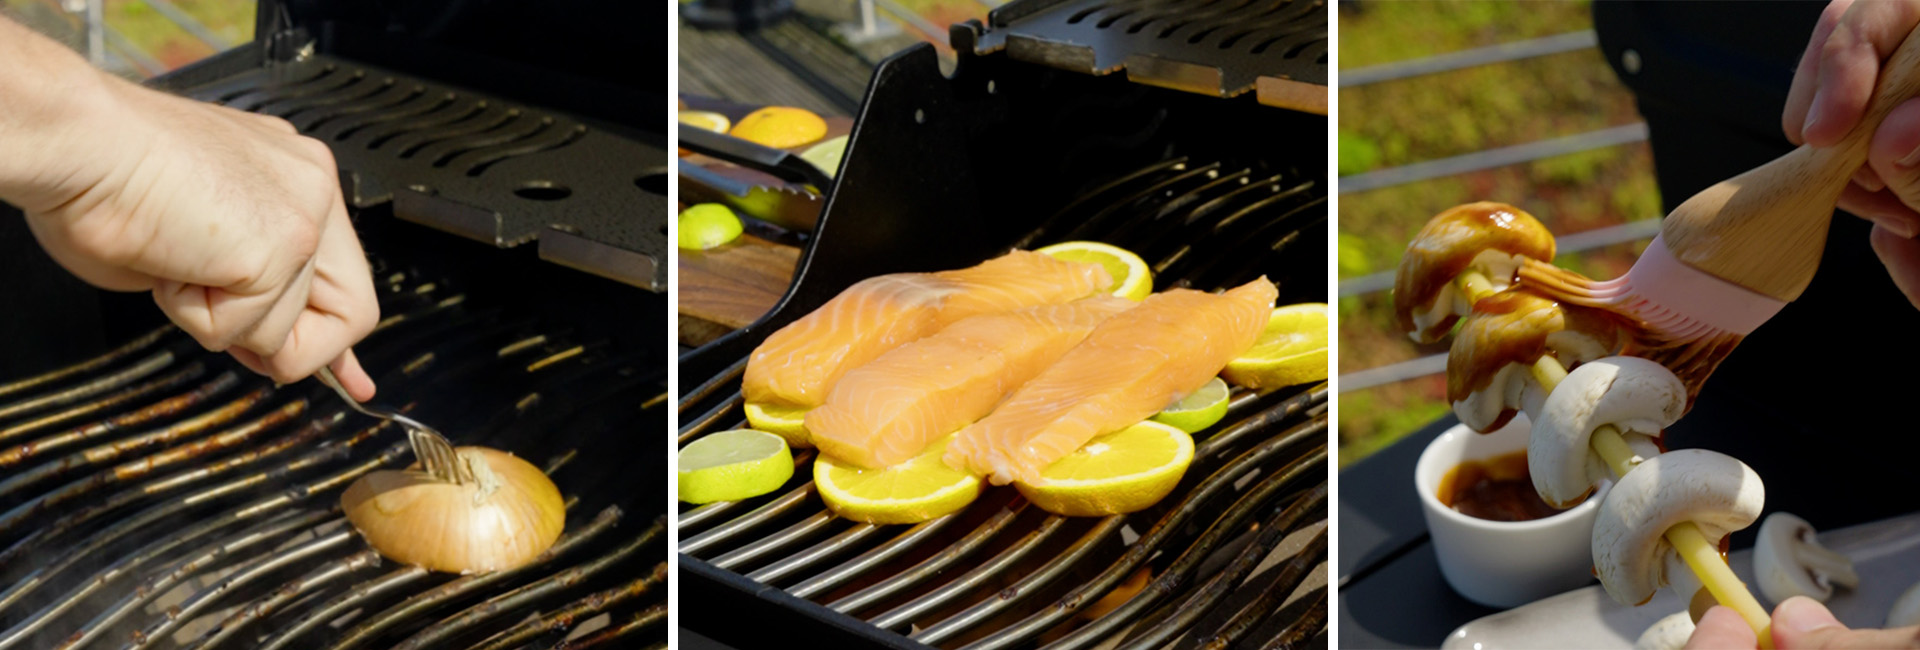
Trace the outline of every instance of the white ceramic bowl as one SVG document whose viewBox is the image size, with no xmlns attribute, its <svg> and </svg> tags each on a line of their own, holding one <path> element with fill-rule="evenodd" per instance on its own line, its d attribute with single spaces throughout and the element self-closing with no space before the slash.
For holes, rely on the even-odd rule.
<svg viewBox="0 0 1920 650">
<path fill-rule="evenodd" d="M 1499 522 L 1467 516 L 1442 504 L 1436 495 L 1441 481 L 1449 470 L 1467 460 L 1483 460 L 1526 448 L 1531 426 L 1524 414 L 1517 415 L 1507 426 L 1488 434 L 1479 434 L 1460 424 L 1448 430 L 1428 445 L 1415 466 L 1415 483 L 1444 578 L 1462 596 L 1484 605 L 1506 609 L 1584 586 L 1592 581 L 1591 536 L 1598 505 L 1612 483 L 1606 482 L 1578 506 L 1547 518 L 1520 522 Z"/>
</svg>

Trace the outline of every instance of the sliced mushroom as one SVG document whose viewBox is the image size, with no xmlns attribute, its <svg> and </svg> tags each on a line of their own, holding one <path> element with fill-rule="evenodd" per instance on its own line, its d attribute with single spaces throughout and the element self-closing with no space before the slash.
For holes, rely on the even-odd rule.
<svg viewBox="0 0 1920 650">
<path fill-rule="evenodd" d="M 1667 588 L 1688 604 L 1688 611 L 1693 622 L 1697 623 L 1707 610 L 1717 603 L 1701 581 L 1691 570 L 1677 553 L 1665 555 L 1665 575 L 1668 580 Z"/>
<path fill-rule="evenodd" d="M 1432 343 L 1444 337 L 1461 315 L 1465 315 L 1472 306 L 1453 284 L 1456 277 L 1470 269 L 1482 271 L 1497 291 L 1509 287 L 1521 263 L 1528 258 L 1552 260 L 1555 244 L 1550 232 L 1528 213 L 1503 203 L 1479 202 L 1453 207 L 1431 219 L 1410 243 L 1397 272 L 1393 298 L 1398 325 L 1418 343 Z"/>
<path fill-rule="evenodd" d="M 1653 456 L 1625 475 L 1610 489 L 1597 514 L 1594 527 L 1592 547 L 1596 570 L 1604 588 L 1615 601 L 1631 606 L 1645 603 L 1668 579 L 1670 565 L 1666 558 L 1674 552 L 1663 536 L 1671 527 L 1691 520 L 1712 541 L 1754 523 L 1764 505 L 1764 489 L 1757 474 L 1735 458 L 1707 450 L 1684 449 Z"/>
<path fill-rule="evenodd" d="M 1638 455 L 1647 459 L 1660 453 L 1654 440 L 1683 414 L 1686 402 L 1685 387 L 1678 378 L 1658 363 L 1635 357 L 1613 356 L 1586 362 L 1569 373 L 1546 399 L 1541 409 L 1534 413 L 1528 452 L 1529 469 L 1535 488 L 1547 503 L 1561 508 L 1578 502 L 1600 481 L 1610 477 L 1610 473 L 1588 446 L 1594 430 L 1609 424 L 1618 429 Z"/>
<path fill-rule="evenodd" d="M 1694 631 L 1696 622 L 1687 611 L 1680 611 L 1660 619 L 1646 629 L 1633 644 L 1634 650 L 1682 650 Z"/>
<path fill-rule="evenodd" d="M 1920 583 L 1917 583 L 1905 591 L 1894 603 L 1890 609 L 1884 627 L 1889 628 L 1896 628 L 1920 625 Z"/>
<path fill-rule="evenodd" d="M 1825 602 L 1832 596 L 1834 584 L 1854 589 L 1860 580 L 1849 557 L 1827 549 L 1819 544 L 1814 528 L 1804 520 L 1786 512 L 1777 512 L 1768 516 L 1759 529 L 1753 556 L 1755 573 L 1762 593 L 1775 604 L 1797 595 Z"/>
<path fill-rule="evenodd" d="M 1573 365 L 1611 354 L 1622 345 L 1619 326 L 1600 312 L 1578 307 L 1566 308 L 1524 288 L 1515 288 L 1481 300 L 1463 323 L 1448 356 L 1448 392 L 1455 411 L 1464 424 L 1484 433 L 1503 427 L 1518 409 L 1536 415 L 1546 399 L 1546 392 L 1531 377 L 1530 366 L 1543 355 L 1552 354 L 1564 364 Z"/>
</svg>

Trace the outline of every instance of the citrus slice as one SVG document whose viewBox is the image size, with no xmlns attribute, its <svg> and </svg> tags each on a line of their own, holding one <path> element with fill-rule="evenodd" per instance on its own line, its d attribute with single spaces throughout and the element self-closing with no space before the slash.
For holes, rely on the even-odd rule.
<svg viewBox="0 0 1920 650">
<path fill-rule="evenodd" d="M 1223 375 L 1232 384 L 1255 389 L 1281 387 L 1323 380 L 1328 377 L 1329 353 L 1328 305 L 1324 303 L 1304 303 L 1276 308 L 1271 314 L 1265 329 L 1253 347 L 1226 366 Z"/>
<path fill-rule="evenodd" d="M 1151 270 L 1141 258 L 1127 250 L 1104 243 L 1091 241 L 1071 241 L 1045 247 L 1035 251 L 1066 261 L 1101 264 L 1115 280 L 1111 293 L 1137 302 L 1143 300 L 1152 293 L 1153 283 Z"/>
<path fill-rule="evenodd" d="M 1017 489 L 1031 502 L 1045 511 L 1066 516 L 1100 516 L 1133 512 L 1149 507 L 1163 498 L 1177 485 L 1193 457 L 1194 445 L 1189 434 L 1168 425 L 1151 421 L 1145 421 L 1122 430 L 1094 438 L 1079 449 L 1047 467 L 1036 484 L 1015 482 Z"/>
<path fill-rule="evenodd" d="M 1151 420 L 1172 426 L 1188 433 L 1200 432 L 1222 419 L 1226 413 L 1231 391 L 1221 378 L 1215 376 L 1200 388 L 1174 405 L 1153 416 Z"/>
<path fill-rule="evenodd" d="M 843 135 L 824 141 L 809 148 L 799 156 L 819 169 L 830 178 L 836 174 L 848 142 L 848 136 Z"/>
<path fill-rule="evenodd" d="M 807 410 L 795 407 L 775 404 L 771 405 L 748 403 L 745 407 L 745 414 L 748 421 L 755 429 L 776 434 L 784 439 L 792 447 L 810 448 L 814 446 L 810 436 L 804 425 L 804 417 Z"/>
<path fill-rule="evenodd" d="M 743 223 L 727 206 L 714 203 L 704 203 L 689 207 L 678 216 L 676 226 L 678 247 L 683 249 L 704 250 L 714 248 L 731 242 L 743 233 Z"/>
<path fill-rule="evenodd" d="M 981 491 L 982 478 L 946 465 L 942 460 L 948 445 L 958 434 L 954 434 L 932 444 L 918 456 L 899 464 L 881 469 L 865 469 L 849 464 L 840 464 L 830 456 L 823 455 L 813 464 L 815 486 L 827 506 L 839 516 L 856 521 L 880 524 L 906 524 L 924 522 L 959 510 L 975 499 Z"/>
<path fill-rule="evenodd" d="M 677 114 L 678 122 L 718 133 L 727 133 L 731 126 L 730 120 L 724 115 L 710 111 L 684 110 Z"/>
<path fill-rule="evenodd" d="M 742 118 L 729 132 L 733 136 L 770 147 L 784 149 L 802 146 L 818 141 L 826 135 L 827 127 L 823 119 L 816 114 L 801 108 L 774 106 L 757 110 Z"/>
<path fill-rule="evenodd" d="M 679 451 L 677 462 L 677 495 L 679 500 L 696 504 L 740 500 L 772 492 L 784 485 L 794 472 L 792 454 L 783 438 L 767 432 L 743 429 L 717 432 L 693 441 Z"/>
</svg>

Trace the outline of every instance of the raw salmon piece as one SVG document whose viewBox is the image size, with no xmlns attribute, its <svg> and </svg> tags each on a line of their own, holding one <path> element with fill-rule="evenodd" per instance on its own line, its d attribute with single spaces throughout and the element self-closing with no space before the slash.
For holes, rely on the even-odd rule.
<svg viewBox="0 0 1920 650">
<path fill-rule="evenodd" d="M 1045 468 L 1097 436 L 1131 426 L 1195 391 L 1256 342 L 1268 319 L 1278 291 L 1264 277 L 1219 295 L 1178 289 L 1157 294 L 1099 325 L 1083 342 L 1017 391 L 985 418 L 961 431 L 943 459 L 950 465 L 986 475 L 996 485 L 1017 481 L 1033 483 Z"/>
<path fill-rule="evenodd" d="M 1100 265 L 1065 261 L 1026 251 L 1016 251 L 967 269 L 929 273 L 889 274 L 858 282 L 816 310 L 772 334 L 750 356 L 743 379 L 743 394 L 750 403 L 811 408 L 823 403 L 834 383 L 847 371 L 865 364 L 894 347 L 935 333 L 948 324 L 970 316 L 1048 304 L 1065 303 L 1089 296 L 1112 285 L 1112 278 Z"/>
<path fill-rule="evenodd" d="M 821 451 L 839 460 L 875 470 L 912 459 L 932 443 L 987 415 L 1009 393 L 1043 371 L 1085 338 L 1101 322 L 1138 304 L 1109 294 L 1068 303 L 979 315 L 960 320 L 932 335 L 890 350 L 871 362 L 846 373 L 832 388 L 825 403 L 804 416 L 807 430 Z"/>
</svg>

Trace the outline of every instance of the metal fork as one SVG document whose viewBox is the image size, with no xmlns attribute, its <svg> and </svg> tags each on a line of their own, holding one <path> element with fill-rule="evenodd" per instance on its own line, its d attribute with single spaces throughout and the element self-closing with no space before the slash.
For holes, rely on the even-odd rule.
<svg viewBox="0 0 1920 650">
<path fill-rule="evenodd" d="M 424 471 L 435 478 L 461 484 L 471 484 L 477 481 L 470 469 L 460 462 L 450 441 L 436 430 L 412 418 L 389 409 L 369 407 L 352 398 L 342 386 L 329 367 L 321 367 L 316 376 L 321 382 L 333 390 L 353 409 L 363 414 L 399 424 L 407 429 L 411 446 Z"/>
</svg>

